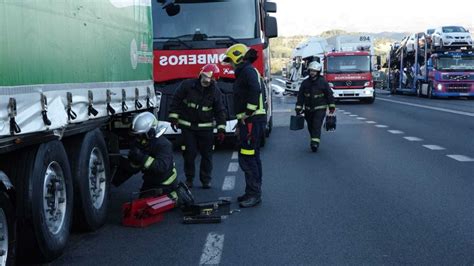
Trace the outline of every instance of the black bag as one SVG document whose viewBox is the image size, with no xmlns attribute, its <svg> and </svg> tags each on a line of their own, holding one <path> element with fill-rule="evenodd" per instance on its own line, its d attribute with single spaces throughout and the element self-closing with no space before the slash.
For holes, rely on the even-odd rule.
<svg viewBox="0 0 474 266">
<path fill-rule="evenodd" d="M 290 121 L 290 130 L 300 130 L 304 128 L 304 116 L 298 115 L 292 115 Z"/>
<path fill-rule="evenodd" d="M 335 131 L 336 129 L 336 125 L 337 119 L 335 115 L 327 115 L 325 121 L 325 127 L 326 131 Z"/>
</svg>

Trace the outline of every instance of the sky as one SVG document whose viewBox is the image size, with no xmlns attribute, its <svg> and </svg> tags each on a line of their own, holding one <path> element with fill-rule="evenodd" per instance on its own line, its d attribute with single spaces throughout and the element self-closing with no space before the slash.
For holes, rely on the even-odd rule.
<svg viewBox="0 0 474 266">
<path fill-rule="evenodd" d="M 404 0 L 378 0 L 304 0 L 270 0 L 277 3 L 277 17 L 280 36 L 305 35 L 317 35 L 324 31 L 332 29 L 340 29 L 348 31 L 379 32 L 387 31 L 398 32 L 409 32 L 424 31 L 429 28 L 446 25 L 460 25 L 474 32 L 474 1 L 461 0 L 449 1 L 454 4 L 440 4 L 448 1 Z M 429 10 L 423 14 L 422 10 Z"/>
</svg>

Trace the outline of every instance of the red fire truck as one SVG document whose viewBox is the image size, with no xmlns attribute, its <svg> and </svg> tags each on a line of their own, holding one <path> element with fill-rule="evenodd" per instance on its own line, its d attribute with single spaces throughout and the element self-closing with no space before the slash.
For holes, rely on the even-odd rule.
<svg viewBox="0 0 474 266">
<path fill-rule="evenodd" d="M 371 56 L 369 52 L 361 51 L 357 51 L 355 52 L 331 52 L 326 55 L 324 67 L 325 78 L 334 92 L 335 99 L 359 99 L 362 101 L 369 103 L 373 103 L 375 99 L 375 93 L 373 85 L 373 79 L 371 71 Z"/>
<path fill-rule="evenodd" d="M 226 49 L 236 43 L 243 43 L 258 51 L 259 57 L 254 65 L 260 73 L 266 85 L 266 90 L 268 111 L 267 136 L 270 132 L 272 127 L 269 39 L 277 36 L 277 20 L 267 14 L 276 12 L 276 4 L 265 0 L 224 0 L 220 1 L 202 0 L 176 0 L 172 5 L 179 6 L 173 16 L 169 16 L 159 3 L 153 1 L 154 45 L 154 70 L 155 90 L 162 95 L 159 116 L 160 121 L 167 121 L 171 100 L 176 89 L 185 78 L 196 78 L 202 66 L 209 63 L 217 63 L 221 69 L 221 77 L 218 84 L 224 96 L 223 101 L 227 108 L 227 119 L 226 132 L 233 135 L 236 119 L 233 104 L 233 95 L 232 86 L 235 78 L 234 73 L 230 66 L 220 64 Z M 166 133 L 173 134 L 172 129 Z"/>
<path fill-rule="evenodd" d="M 368 103 L 373 103 L 376 97 L 372 73 L 374 60 L 376 58 L 376 65 L 380 66 L 380 56 L 374 56 L 373 40 L 370 36 L 362 35 L 349 35 L 345 36 L 337 36 L 336 43 L 334 51 L 326 54 L 324 61 L 324 74 L 326 79 L 333 91 L 336 100 L 351 99 L 356 99 Z"/>
</svg>

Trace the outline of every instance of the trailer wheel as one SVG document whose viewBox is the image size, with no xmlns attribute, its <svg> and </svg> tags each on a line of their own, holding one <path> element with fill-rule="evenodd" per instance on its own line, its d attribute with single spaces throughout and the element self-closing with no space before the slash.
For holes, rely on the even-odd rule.
<svg viewBox="0 0 474 266">
<path fill-rule="evenodd" d="M 73 199 L 73 189 L 71 172 L 66 152 L 60 141 L 54 140 L 18 154 L 17 164 L 14 170 L 13 179 L 18 182 L 17 193 L 21 193 L 18 208 L 23 212 L 24 218 L 19 226 L 19 253 L 18 258 L 25 260 L 38 259 L 42 261 L 50 261 L 61 255 L 68 241 L 72 219 Z"/>
<path fill-rule="evenodd" d="M 0 265 L 15 265 L 15 242 L 16 244 L 15 215 L 11 203 L 8 196 L 5 192 L 0 192 Z"/>
<path fill-rule="evenodd" d="M 87 133 L 81 137 L 73 140 L 66 145 L 71 164 L 71 169 L 74 185 L 74 190 L 76 197 L 74 204 L 74 226 L 80 230 L 91 231 L 96 230 L 105 223 L 108 206 L 108 199 L 110 183 L 110 171 L 108 153 L 102 132 L 98 128 Z"/>
</svg>

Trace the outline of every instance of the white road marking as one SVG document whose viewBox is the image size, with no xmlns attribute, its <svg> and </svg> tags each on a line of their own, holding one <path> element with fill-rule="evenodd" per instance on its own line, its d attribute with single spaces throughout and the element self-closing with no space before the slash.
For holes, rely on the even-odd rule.
<svg viewBox="0 0 474 266">
<path fill-rule="evenodd" d="M 409 141 L 422 141 L 424 140 L 416 137 L 402 137 L 405 139 Z"/>
<path fill-rule="evenodd" d="M 220 263 L 224 242 L 224 236 L 225 235 L 221 234 L 222 235 L 212 232 L 208 234 L 204 248 L 200 260 L 200 265 L 216 265 Z"/>
<path fill-rule="evenodd" d="M 424 145 L 422 146 L 431 150 L 444 150 L 446 149 L 442 147 L 437 145 Z"/>
<path fill-rule="evenodd" d="M 474 117 L 474 113 L 465 112 L 461 111 L 451 110 L 443 108 L 429 106 L 417 104 L 409 103 L 393 100 L 386 99 L 382 98 L 378 98 L 378 100 L 379 100 L 396 103 L 410 106 L 422 108 L 439 111 L 456 114 Z"/>
<path fill-rule="evenodd" d="M 226 176 L 223 183 L 222 190 L 225 191 L 229 191 L 234 189 L 235 185 L 235 176 Z"/>
<path fill-rule="evenodd" d="M 472 158 L 462 155 L 446 155 L 449 157 L 460 162 L 474 162 L 474 158 Z"/>
<path fill-rule="evenodd" d="M 236 151 L 235 150 L 232 154 L 231 160 L 232 159 L 238 159 L 238 152 Z"/>
<path fill-rule="evenodd" d="M 357 117 L 358 120 L 366 120 L 366 118 L 362 117 Z"/>
<path fill-rule="evenodd" d="M 375 127 L 382 128 L 386 128 L 389 126 L 385 125 L 378 124 L 376 125 L 375 126 Z"/>
<path fill-rule="evenodd" d="M 228 171 L 229 172 L 237 172 L 239 167 L 239 164 L 236 162 L 230 162 L 228 168 L 227 172 Z"/>
<path fill-rule="evenodd" d="M 396 134 L 402 134 L 405 132 L 398 130 L 388 130 L 389 133 Z"/>
<path fill-rule="evenodd" d="M 417 137 L 408 136 L 406 137 L 403 138 L 409 141 L 422 141 L 423 139 Z"/>
<path fill-rule="evenodd" d="M 349 115 L 352 113 L 350 112 L 344 112 L 344 114 Z"/>
<path fill-rule="evenodd" d="M 373 121 L 366 121 L 366 123 L 371 124 L 375 124 L 377 122 Z"/>
<path fill-rule="evenodd" d="M 342 109 L 337 109 L 337 111 L 342 112 L 346 111 Z"/>
<path fill-rule="evenodd" d="M 359 115 L 351 114 L 350 117 L 357 117 Z"/>
</svg>

